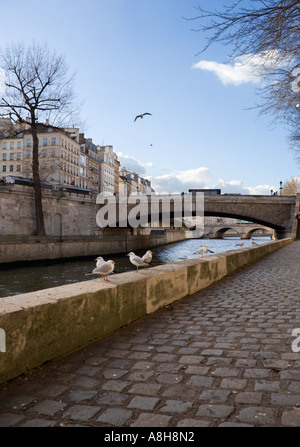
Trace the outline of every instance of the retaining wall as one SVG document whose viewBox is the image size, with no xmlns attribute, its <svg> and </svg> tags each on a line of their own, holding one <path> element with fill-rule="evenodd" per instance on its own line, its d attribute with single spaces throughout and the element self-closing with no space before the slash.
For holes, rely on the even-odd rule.
<svg viewBox="0 0 300 447">
<path fill-rule="evenodd" d="M 108 335 L 117 329 L 158 309 L 174 301 L 185 297 L 202 289 L 245 266 L 250 264 L 293 241 L 293 239 L 285 239 L 249 248 L 241 249 L 201 258 L 192 259 L 132 272 L 118 274 L 110 276 L 111 282 L 107 283 L 100 279 L 83 282 L 0 299 L 0 325 L 2 335 L 2 352 L 4 342 L 3 333 L 6 337 L 5 351 L 0 353 L 0 383 L 5 382 L 45 362 L 66 354 L 78 348 Z"/>
<path fill-rule="evenodd" d="M 127 231 L 115 230 L 115 234 L 119 233 L 119 235 L 106 235 L 99 237 L 72 237 L 61 239 L 47 236 L 43 237 L 30 237 L 12 238 L 6 237 L 0 239 L 0 265 L 6 263 L 55 259 L 63 259 L 75 257 L 79 257 L 125 253 L 132 251 L 144 249 L 175 242 L 178 242 L 186 239 L 186 231 L 182 230 L 167 230 L 146 235 L 133 235 L 127 234 Z"/>
</svg>

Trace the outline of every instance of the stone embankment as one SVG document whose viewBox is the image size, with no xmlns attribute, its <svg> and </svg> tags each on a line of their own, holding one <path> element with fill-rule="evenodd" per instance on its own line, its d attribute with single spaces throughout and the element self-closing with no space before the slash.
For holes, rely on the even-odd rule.
<svg viewBox="0 0 300 447">
<path fill-rule="evenodd" d="M 81 333 L 83 341 L 87 341 L 90 329 L 95 330 L 95 322 L 100 316 L 96 304 L 108 312 L 97 323 L 108 327 L 114 314 L 125 315 L 131 305 L 142 313 L 146 311 L 145 297 L 149 296 L 149 311 L 171 300 L 193 291 L 202 281 L 207 285 L 227 270 L 230 275 L 191 295 L 166 306 L 73 353 L 42 365 L 34 370 L 2 385 L 0 389 L 0 426 L 20 427 L 73 426 L 102 427 L 99 440 L 105 433 L 111 434 L 119 427 L 130 427 L 133 433 L 136 427 L 158 427 L 162 434 L 170 434 L 169 427 L 177 427 L 189 433 L 194 433 L 194 427 L 267 427 L 300 426 L 300 353 L 296 351 L 300 344 L 292 333 L 300 324 L 299 306 L 300 276 L 299 268 L 300 242 L 281 241 L 268 244 L 268 248 L 257 248 L 186 263 L 146 270 L 137 274 L 115 276 L 110 285 L 95 279 L 85 291 L 80 285 L 71 288 L 68 296 L 63 297 L 65 288 L 37 295 L 21 296 L 20 310 L 9 299 L 6 304 L 7 312 L 0 325 L 12 320 L 6 335 L 18 344 L 14 347 L 8 339 L 7 353 L 0 353 L 1 361 L 14 350 L 15 359 L 24 351 L 37 355 L 37 348 L 50 349 L 55 344 L 54 329 L 49 335 L 41 330 L 47 322 L 61 334 L 60 348 Z M 256 259 L 255 263 L 234 273 L 234 268 Z M 122 306 L 115 296 L 118 288 L 126 306 Z M 171 277 L 178 280 L 168 295 Z M 110 295 L 110 301 L 106 301 L 105 295 Z M 27 331 L 28 341 L 23 337 Z"/>
<path fill-rule="evenodd" d="M 116 230 L 102 236 L 81 236 L 75 237 L 69 236 L 64 236 L 63 238 L 47 236 L 43 237 L 27 236 L 20 237 L 14 236 L 7 236 L 0 238 L 0 264 L 44 260 L 50 260 L 84 257 L 96 255 L 100 253 L 103 255 L 125 253 L 181 241 L 186 239 L 186 231 L 182 230 L 165 230 L 153 231 L 147 235 L 135 235 L 127 234 L 129 230 Z"/>
<path fill-rule="evenodd" d="M 6 333 L 6 353 L 0 355 L 0 383 L 4 382 L 48 361 L 68 353 L 98 339 L 105 337 L 117 329 L 145 316 L 177 300 L 193 294 L 243 267 L 247 266 L 289 243 L 293 239 L 285 239 L 249 248 L 231 251 L 205 258 L 198 258 L 145 269 L 139 272 L 130 272 L 114 275 L 109 283 L 99 279 L 52 288 L 0 299 L 0 326 Z"/>
</svg>

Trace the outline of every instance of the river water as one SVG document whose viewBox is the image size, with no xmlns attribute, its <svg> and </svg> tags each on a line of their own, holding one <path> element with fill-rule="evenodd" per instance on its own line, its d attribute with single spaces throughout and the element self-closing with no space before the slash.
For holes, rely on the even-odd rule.
<svg viewBox="0 0 300 447">
<path fill-rule="evenodd" d="M 82 259 L 69 261 L 28 263 L 22 265 L 10 267 L 0 268 L 0 298 L 34 291 L 71 283 L 96 279 L 100 277 L 88 275 L 95 267 L 94 257 Z M 251 242 L 248 240 L 242 241 L 238 238 L 231 237 L 222 239 L 190 239 L 180 242 L 157 247 L 151 249 L 153 253 L 152 266 L 160 265 L 198 257 L 200 256 L 194 253 L 204 244 L 215 253 L 219 253 L 240 248 L 237 244 L 244 242 L 244 247 L 251 246 Z M 113 255 L 103 256 L 105 260 L 112 259 L 116 262 L 115 270 L 113 274 L 134 270 L 137 268 L 129 262 L 129 257 L 125 254 L 121 255 Z M 270 237 L 258 237 L 253 239 L 257 244 L 265 243 L 270 241 Z M 146 250 L 134 252 L 141 257 Z"/>
</svg>

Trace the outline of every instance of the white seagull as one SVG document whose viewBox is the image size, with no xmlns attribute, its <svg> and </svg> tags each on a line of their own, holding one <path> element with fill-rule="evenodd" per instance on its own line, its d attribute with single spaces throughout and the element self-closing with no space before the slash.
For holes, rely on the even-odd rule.
<svg viewBox="0 0 300 447">
<path fill-rule="evenodd" d="M 140 257 L 136 255 L 135 254 L 134 252 L 130 252 L 130 253 L 126 255 L 129 256 L 130 262 L 137 267 L 137 271 L 138 273 L 138 268 L 142 266 L 148 266 L 148 263 L 147 263 Z"/>
<path fill-rule="evenodd" d="M 209 249 L 208 249 L 206 245 L 203 245 L 202 248 L 195 252 L 194 254 L 200 254 L 201 256 L 205 254 L 211 253 L 215 253 Z"/>
<path fill-rule="evenodd" d="M 100 267 L 104 262 L 105 264 L 105 260 L 100 256 L 95 259 L 96 263 L 96 267 Z"/>
<path fill-rule="evenodd" d="M 152 258 L 152 254 L 153 254 L 151 250 L 149 250 L 145 253 L 146 254 L 142 256 L 142 260 L 147 263 L 149 264 L 151 262 Z"/>
<path fill-rule="evenodd" d="M 108 274 L 112 273 L 114 269 L 115 263 L 113 260 L 110 260 L 106 262 L 103 262 L 100 266 L 95 268 L 92 272 L 91 274 L 102 275 L 104 281 L 109 281 L 108 278 Z"/>
</svg>

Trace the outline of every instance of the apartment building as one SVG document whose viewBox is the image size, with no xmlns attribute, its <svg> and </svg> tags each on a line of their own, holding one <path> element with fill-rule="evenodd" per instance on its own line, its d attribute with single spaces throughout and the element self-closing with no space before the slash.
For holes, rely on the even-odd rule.
<svg viewBox="0 0 300 447">
<path fill-rule="evenodd" d="M 79 186 L 79 167 L 80 147 L 78 138 L 66 130 L 54 127 L 47 124 L 39 124 L 38 127 L 40 175 L 42 180 L 49 182 L 54 185 L 74 185 Z M 0 135 L 0 175 L 2 178 L 8 176 L 14 176 L 32 179 L 32 155 L 33 145 L 32 136 L 29 130 L 29 125 L 25 125 L 4 130 Z"/>
<path fill-rule="evenodd" d="M 141 177 L 136 173 L 132 173 L 125 168 L 121 168 L 119 178 L 119 194 L 128 196 L 132 194 L 146 194 L 148 195 L 154 192 L 151 186 L 151 182 L 148 180 Z"/>
<path fill-rule="evenodd" d="M 100 178 L 100 190 L 99 192 L 105 195 L 111 195 L 115 193 L 115 154 L 113 150 L 113 146 L 107 145 L 105 146 L 97 146 L 98 151 L 101 163 Z"/>
<path fill-rule="evenodd" d="M 114 187 L 114 191 L 115 195 L 119 196 L 119 180 L 120 166 L 120 162 L 118 159 L 116 154 L 114 154 L 114 183 L 115 183 Z"/>
<path fill-rule="evenodd" d="M 39 154 L 39 160 L 40 178 L 58 188 L 65 186 L 80 188 L 98 194 L 113 195 L 139 193 L 149 194 L 153 192 L 150 181 L 142 178 L 138 174 L 129 172 L 124 168 L 120 169 L 120 163 L 112 145 L 101 146 L 94 144 L 91 138 L 87 138 L 76 128 L 57 128 L 47 122 L 38 124 Z M 33 142 L 29 124 L 14 125 L 8 120 L 0 119 L 0 180 L 10 176 L 32 179 L 32 158 Z"/>
<path fill-rule="evenodd" d="M 97 147 L 97 145 L 93 143 L 91 138 L 86 138 L 82 132 L 79 137 L 80 144 L 81 148 L 81 152 L 80 173 L 85 179 L 82 186 L 84 188 L 86 188 L 95 193 L 100 193 L 100 177 L 101 165 L 100 156 Z"/>
</svg>

